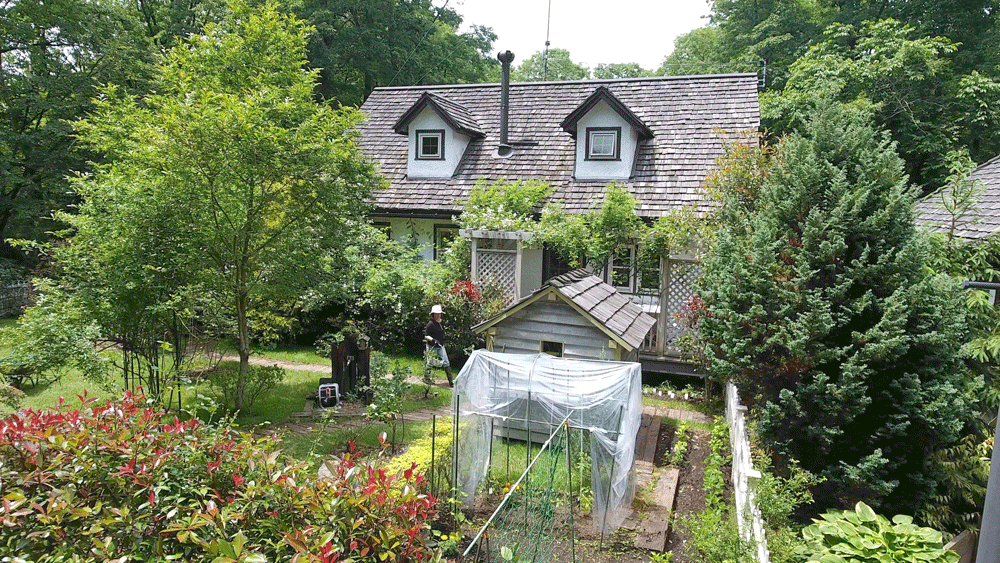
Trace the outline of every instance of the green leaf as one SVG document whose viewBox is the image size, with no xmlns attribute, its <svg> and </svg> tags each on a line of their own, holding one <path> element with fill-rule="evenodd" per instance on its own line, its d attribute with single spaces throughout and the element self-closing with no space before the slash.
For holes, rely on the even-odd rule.
<svg viewBox="0 0 1000 563">
<path fill-rule="evenodd" d="M 874 522 L 877 518 L 875 513 L 868 505 L 860 501 L 856 504 L 855 511 L 861 521 L 866 522 Z"/>
</svg>

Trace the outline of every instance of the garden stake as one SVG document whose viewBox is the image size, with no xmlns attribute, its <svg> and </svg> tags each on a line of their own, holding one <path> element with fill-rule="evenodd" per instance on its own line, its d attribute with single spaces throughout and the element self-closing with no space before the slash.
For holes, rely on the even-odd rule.
<svg viewBox="0 0 1000 563">
<path fill-rule="evenodd" d="M 451 510 L 455 510 L 457 500 L 458 476 L 458 416 L 460 408 L 460 395 L 454 394 L 454 403 L 452 427 L 452 469 L 451 492 Z"/>
<path fill-rule="evenodd" d="M 432 415 L 432 430 L 431 439 L 432 443 L 431 454 L 430 477 L 430 482 L 431 494 L 438 497 L 434 479 L 435 467 L 436 437 L 436 415 Z"/>
<path fill-rule="evenodd" d="M 605 533 L 608 509 L 610 502 L 610 498 L 614 475 L 615 465 L 616 464 L 612 463 L 609 479 L 608 492 L 605 501 L 604 512 L 602 520 L 601 535 L 600 548 L 603 549 L 603 541 Z M 620 428 L 621 420 L 623 417 L 623 413 L 624 405 L 622 405 L 619 410 L 618 428 Z"/>
<path fill-rule="evenodd" d="M 572 480 L 571 445 L 570 441 L 571 435 L 568 420 L 565 424 L 566 446 L 567 476 L 567 485 L 571 538 L 571 562 L 576 563 L 575 552 L 575 526 L 573 512 L 573 493 Z"/>
</svg>

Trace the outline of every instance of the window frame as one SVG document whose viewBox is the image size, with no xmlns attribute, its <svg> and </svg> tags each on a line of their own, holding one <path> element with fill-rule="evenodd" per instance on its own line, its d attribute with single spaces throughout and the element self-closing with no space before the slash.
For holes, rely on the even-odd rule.
<svg viewBox="0 0 1000 563">
<path fill-rule="evenodd" d="M 563 342 L 540 340 L 539 350 L 541 354 L 542 353 L 551 355 L 554 357 L 562 358 L 565 357 L 565 343 Z M 546 350 L 546 344 L 558 346 L 559 351 L 558 355 L 549 350 Z"/>
<path fill-rule="evenodd" d="M 622 128 L 620 127 L 587 127 L 585 131 L 585 160 L 590 161 L 621 161 L 621 153 Z M 610 133 L 614 133 L 614 145 L 613 154 L 609 155 L 597 155 L 593 154 L 593 145 L 592 140 L 594 135 L 603 135 Z"/>
<path fill-rule="evenodd" d="M 415 133 L 416 144 L 415 151 L 415 160 L 445 160 L 445 129 L 418 129 Z M 431 155 L 426 155 L 423 150 L 423 138 L 436 138 L 438 141 L 438 153 Z"/>
<path fill-rule="evenodd" d="M 459 225 L 451 223 L 443 223 L 439 224 L 435 223 L 433 227 L 433 258 L 436 260 L 443 256 L 444 244 L 444 235 L 449 234 L 452 241 L 459 237 Z"/>
</svg>

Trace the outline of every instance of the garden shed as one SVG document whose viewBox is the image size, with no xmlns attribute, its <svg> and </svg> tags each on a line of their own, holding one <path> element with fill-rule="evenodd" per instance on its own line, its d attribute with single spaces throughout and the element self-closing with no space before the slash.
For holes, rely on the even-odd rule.
<svg viewBox="0 0 1000 563">
<path fill-rule="evenodd" d="M 552 278 L 543 286 L 494 317 L 472 328 L 476 333 L 485 333 L 487 350 L 506 353 L 533 354 L 541 352 L 554 356 L 567 358 L 624 361 L 638 361 L 638 353 L 645 337 L 656 322 L 654 317 L 644 312 L 641 307 L 596 276 L 583 269 L 578 269 Z"/>
<path fill-rule="evenodd" d="M 635 363 L 563 359 L 544 354 L 508 354 L 475 350 L 457 377 L 453 406 L 456 416 L 455 460 L 456 484 L 466 494 L 465 501 L 472 502 L 479 483 L 486 475 L 491 463 L 494 437 L 515 426 L 528 429 L 529 434 L 550 435 L 564 426 L 582 430 L 589 438 L 591 465 L 591 488 L 593 495 L 593 521 L 607 534 L 619 527 L 626 517 L 635 493 L 634 450 L 642 413 L 641 392 L 641 364 Z"/>
</svg>

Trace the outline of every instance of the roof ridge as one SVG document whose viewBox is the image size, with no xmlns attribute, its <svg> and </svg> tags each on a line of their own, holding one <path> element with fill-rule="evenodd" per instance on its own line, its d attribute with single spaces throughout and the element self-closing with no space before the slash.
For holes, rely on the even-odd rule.
<svg viewBox="0 0 1000 563">
<path fill-rule="evenodd" d="M 757 73 L 730 73 L 724 74 L 669 75 L 649 77 L 574 80 L 554 81 L 542 81 L 510 82 L 510 88 L 538 85 L 591 84 L 630 83 L 683 80 L 709 80 L 740 77 L 757 77 Z M 375 90 L 384 91 L 412 90 L 481 88 L 488 87 L 499 87 L 501 83 L 469 83 L 465 84 L 457 84 L 393 86 L 384 86 L 376 87 Z"/>
</svg>

